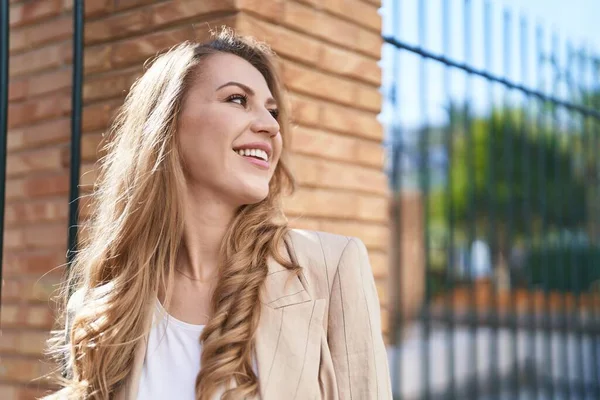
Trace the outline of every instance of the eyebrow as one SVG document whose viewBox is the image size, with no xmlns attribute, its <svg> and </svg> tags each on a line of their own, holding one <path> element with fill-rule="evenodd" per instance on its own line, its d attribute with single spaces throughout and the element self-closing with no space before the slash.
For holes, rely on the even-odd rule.
<svg viewBox="0 0 600 400">
<path fill-rule="evenodd" d="M 225 87 L 230 86 L 235 86 L 239 87 L 248 93 L 253 96 L 255 95 L 255 91 L 253 89 L 246 85 L 242 83 L 234 81 L 230 81 L 218 87 L 216 90 L 217 91 Z M 266 102 L 268 104 L 277 105 L 277 103 L 275 99 L 271 97 L 269 97 Z"/>
</svg>

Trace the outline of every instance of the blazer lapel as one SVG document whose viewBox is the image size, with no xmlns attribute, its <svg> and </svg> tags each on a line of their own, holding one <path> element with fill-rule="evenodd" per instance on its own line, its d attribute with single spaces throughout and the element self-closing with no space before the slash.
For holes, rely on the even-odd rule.
<svg viewBox="0 0 600 400">
<path fill-rule="evenodd" d="M 303 275 L 297 276 L 271 258 L 267 263 L 269 271 L 261 298 L 262 303 L 260 320 L 255 339 L 256 353 L 261 398 L 265 400 L 280 399 L 306 399 L 313 398 L 318 390 L 318 367 L 323 328 L 323 317 L 326 303 L 325 299 L 312 299 L 307 289 L 307 283 Z M 290 255 L 285 250 L 281 254 Z"/>
</svg>

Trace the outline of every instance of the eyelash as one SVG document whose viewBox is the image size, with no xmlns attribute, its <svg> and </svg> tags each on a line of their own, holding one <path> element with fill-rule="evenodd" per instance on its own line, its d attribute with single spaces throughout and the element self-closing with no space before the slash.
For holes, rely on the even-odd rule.
<svg viewBox="0 0 600 400">
<path fill-rule="evenodd" d="M 248 100 L 248 96 L 244 94 L 236 94 L 229 96 L 226 101 L 238 100 L 242 100 L 242 106 L 246 107 L 247 102 Z M 275 120 L 278 120 L 279 115 L 279 111 L 280 110 L 274 109 L 269 110 L 269 111 Z"/>
</svg>

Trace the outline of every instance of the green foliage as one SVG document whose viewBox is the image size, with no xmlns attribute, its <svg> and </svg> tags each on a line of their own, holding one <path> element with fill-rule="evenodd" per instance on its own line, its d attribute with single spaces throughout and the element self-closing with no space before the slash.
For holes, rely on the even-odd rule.
<svg viewBox="0 0 600 400">
<path fill-rule="evenodd" d="M 454 221 L 458 228 L 464 227 L 474 220 L 476 225 L 480 225 L 493 214 L 498 227 L 503 227 L 511 215 L 511 232 L 518 235 L 533 230 L 543 219 L 548 227 L 567 229 L 579 226 L 585 221 L 586 188 L 582 173 L 575 168 L 583 148 L 580 133 L 550 130 L 525 117 L 522 110 L 495 111 L 488 117 L 470 117 L 466 111 L 452 110 L 450 125 L 446 128 L 452 135 L 452 154 L 450 166 L 451 194 Z M 447 220 L 448 199 L 446 189 L 442 187 L 432 191 L 430 207 L 432 222 Z"/>
</svg>

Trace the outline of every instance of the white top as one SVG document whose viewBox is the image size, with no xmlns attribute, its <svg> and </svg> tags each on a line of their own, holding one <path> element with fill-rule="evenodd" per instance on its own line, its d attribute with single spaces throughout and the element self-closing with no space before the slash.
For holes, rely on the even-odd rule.
<svg viewBox="0 0 600 400">
<path fill-rule="evenodd" d="M 199 338 L 204 326 L 191 324 L 179 320 L 169 315 L 157 299 L 156 307 L 141 375 L 138 396 L 138 400 L 159 400 L 170 399 L 195 400 L 195 382 L 200 369 L 201 346 Z"/>
<path fill-rule="evenodd" d="M 151 328 L 139 385 L 138 400 L 163 400 L 167 399 L 188 400 L 195 400 L 195 382 L 200 369 L 201 347 L 199 338 L 205 326 L 190 324 L 177 319 L 168 314 L 157 298 L 155 311 Z M 211 398 L 220 399 L 226 388 L 222 387 Z M 256 360 L 253 356 L 253 371 L 258 375 Z"/>
</svg>

